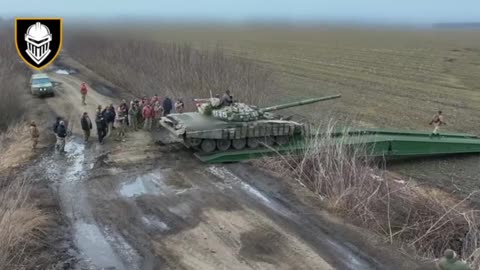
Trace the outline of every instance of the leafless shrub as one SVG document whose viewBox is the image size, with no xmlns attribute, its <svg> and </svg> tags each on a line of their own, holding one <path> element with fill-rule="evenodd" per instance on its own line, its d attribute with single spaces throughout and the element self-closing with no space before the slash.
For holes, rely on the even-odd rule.
<svg viewBox="0 0 480 270">
<path fill-rule="evenodd" d="M 446 248 L 452 248 L 459 254 L 473 265 L 479 265 L 480 229 L 480 216 L 479 212 L 470 208 L 467 202 L 469 196 L 460 201 L 439 190 L 418 185 L 412 181 L 407 181 L 396 179 L 384 169 L 375 165 L 369 156 L 367 147 L 351 147 L 352 138 L 340 139 L 325 135 L 334 133 L 335 125 L 329 124 L 322 128 L 308 142 L 302 156 L 296 157 L 287 155 L 267 160 L 264 165 L 277 171 L 284 167 L 285 172 L 319 195 L 328 207 L 336 212 L 341 214 L 352 221 L 385 237 L 388 242 L 400 244 L 413 249 L 419 257 L 430 258 L 441 256 Z"/>
<path fill-rule="evenodd" d="M 12 42 L 4 42 L 0 42 L 0 99 L 2 103 L 0 106 L 0 131 L 4 130 L 13 122 L 23 114 L 23 108 L 21 98 L 20 98 L 25 88 L 25 74 L 26 70 L 24 64 L 21 63 L 14 46 Z M 14 33 L 9 29 L 0 29 L 0 40 L 4 41 L 8 40 L 10 41 Z"/>
<path fill-rule="evenodd" d="M 156 94 L 178 98 L 185 98 L 188 106 L 193 106 L 191 99 L 197 97 L 208 97 L 212 94 L 222 94 L 225 90 L 229 89 L 237 100 L 258 104 L 263 104 L 272 86 L 272 76 L 269 70 L 245 58 L 227 56 L 221 48 L 209 49 L 197 49 L 188 44 L 168 43 L 108 36 L 84 32 L 71 34 L 66 45 L 68 52 L 88 67 L 111 81 L 117 85 L 140 96 L 144 94 L 151 95 Z"/>
</svg>

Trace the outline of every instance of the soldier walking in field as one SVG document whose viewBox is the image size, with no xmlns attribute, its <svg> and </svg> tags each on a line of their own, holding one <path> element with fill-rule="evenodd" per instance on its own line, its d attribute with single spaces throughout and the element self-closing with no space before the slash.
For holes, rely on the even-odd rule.
<svg viewBox="0 0 480 270">
<path fill-rule="evenodd" d="M 434 135 L 439 136 L 439 130 L 442 125 L 446 125 L 446 123 L 442 114 L 442 112 L 440 109 L 437 114 L 434 115 L 429 125 L 434 125 L 434 128 L 431 135 L 436 136 Z"/>
<path fill-rule="evenodd" d="M 80 91 L 82 98 L 82 104 L 85 105 L 86 105 L 86 101 L 87 91 L 88 93 L 87 87 L 85 82 L 82 82 L 81 86 Z"/>
<path fill-rule="evenodd" d="M 35 122 L 33 120 L 30 125 L 30 134 L 32 142 L 32 149 L 35 150 L 37 146 L 39 139 L 40 134 Z"/>
<path fill-rule="evenodd" d="M 84 133 L 84 141 L 87 142 L 88 142 L 90 136 L 90 132 L 92 128 L 92 123 L 90 117 L 89 117 L 87 112 L 84 112 L 81 118 L 81 127 Z"/>
</svg>

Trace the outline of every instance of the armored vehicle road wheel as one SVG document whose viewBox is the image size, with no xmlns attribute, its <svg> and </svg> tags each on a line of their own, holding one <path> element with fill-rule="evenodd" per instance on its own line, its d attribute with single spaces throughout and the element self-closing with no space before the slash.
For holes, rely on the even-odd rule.
<svg viewBox="0 0 480 270">
<path fill-rule="evenodd" d="M 192 147 L 197 147 L 201 144 L 202 140 L 198 138 L 185 138 L 184 141 L 187 146 Z"/>
<path fill-rule="evenodd" d="M 284 145 L 288 144 L 290 138 L 288 137 L 290 136 L 279 136 L 275 137 L 275 140 L 277 144 L 281 146 Z"/>
<path fill-rule="evenodd" d="M 259 144 L 259 142 L 258 138 L 249 138 L 248 137 L 247 142 L 248 147 L 253 149 L 258 148 Z"/>
<path fill-rule="evenodd" d="M 216 144 L 215 140 L 208 139 L 204 139 L 201 144 L 200 147 L 202 151 L 206 153 L 210 153 L 214 152 L 216 148 Z"/>
<path fill-rule="evenodd" d="M 275 142 L 274 138 L 270 136 L 267 136 L 263 138 L 261 142 L 267 146 L 273 146 Z"/>
<path fill-rule="evenodd" d="M 244 138 L 240 139 L 233 139 L 232 144 L 232 145 L 234 149 L 239 150 L 244 149 L 247 143 L 247 140 Z"/>
<path fill-rule="evenodd" d="M 216 143 L 218 150 L 222 151 L 226 151 L 230 148 L 231 144 L 231 140 L 225 139 L 220 139 L 216 141 Z"/>
</svg>

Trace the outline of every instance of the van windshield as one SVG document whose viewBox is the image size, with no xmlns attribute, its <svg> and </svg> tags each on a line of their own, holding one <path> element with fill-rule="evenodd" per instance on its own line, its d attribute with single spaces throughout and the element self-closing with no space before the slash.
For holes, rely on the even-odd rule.
<svg viewBox="0 0 480 270">
<path fill-rule="evenodd" d="M 50 80 L 47 78 L 39 78 L 37 79 L 33 79 L 32 84 L 46 84 L 50 83 Z"/>
</svg>

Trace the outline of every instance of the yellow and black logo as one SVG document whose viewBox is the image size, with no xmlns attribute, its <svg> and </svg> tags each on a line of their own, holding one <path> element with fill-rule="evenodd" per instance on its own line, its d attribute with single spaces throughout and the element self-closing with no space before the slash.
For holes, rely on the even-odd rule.
<svg viewBox="0 0 480 270">
<path fill-rule="evenodd" d="M 17 52 L 23 61 L 33 68 L 39 70 L 44 68 L 53 62 L 57 57 L 61 51 L 63 38 L 62 19 L 60 18 L 15 18 L 15 41 Z"/>
</svg>

